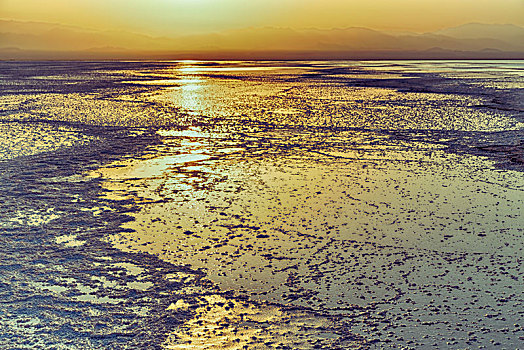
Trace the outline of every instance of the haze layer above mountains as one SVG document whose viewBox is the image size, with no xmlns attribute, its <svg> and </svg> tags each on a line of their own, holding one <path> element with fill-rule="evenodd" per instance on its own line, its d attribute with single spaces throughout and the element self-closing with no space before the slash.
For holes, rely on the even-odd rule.
<svg viewBox="0 0 524 350">
<path fill-rule="evenodd" d="M 233 58 L 243 59 L 256 58 L 264 59 L 329 58 L 367 58 L 371 59 L 390 58 L 524 58 L 524 28 L 509 24 L 488 24 L 472 23 L 428 33 L 384 32 L 360 27 L 340 28 L 326 30 L 314 29 L 296 29 L 267 27 L 233 30 L 204 34 L 170 37 L 156 37 L 121 31 L 98 31 L 77 27 L 39 22 L 27 22 L 12 20 L 0 20 L 0 58 L 6 59 L 73 58 Z"/>
</svg>

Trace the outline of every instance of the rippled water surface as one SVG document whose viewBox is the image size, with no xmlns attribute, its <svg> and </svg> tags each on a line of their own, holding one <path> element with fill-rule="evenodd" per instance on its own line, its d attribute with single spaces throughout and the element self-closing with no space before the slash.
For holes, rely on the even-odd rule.
<svg viewBox="0 0 524 350">
<path fill-rule="evenodd" d="M 123 349 L 359 348 L 390 349 L 519 348 L 524 336 L 522 271 L 524 195 L 524 61 L 224 62 L 181 61 L 177 62 L 2 62 L 0 88 L 0 204 L 0 347 L 12 348 Z"/>
</svg>

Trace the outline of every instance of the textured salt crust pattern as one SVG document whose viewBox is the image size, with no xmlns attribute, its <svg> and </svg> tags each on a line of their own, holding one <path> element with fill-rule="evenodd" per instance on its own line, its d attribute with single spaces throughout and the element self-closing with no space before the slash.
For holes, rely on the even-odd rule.
<svg viewBox="0 0 524 350">
<path fill-rule="evenodd" d="M 311 348 L 388 347 L 434 347 L 482 344 L 489 346 L 516 345 L 522 337 L 522 324 L 509 325 L 508 320 L 519 318 L 523 303 L 518 293 L 522 275 L 518 244 L 523 243 L 515 231 L 499 233 L 504 237 L 514 236 L 513 247 L 500 242 L 500 252 L 472 254 L 420 252 L 389 244 L 369 244 L 355 239 L 336 244 L 335 249 L 354 250 L 357 267 L 348 267 L 357 295 L 366 297 L 375 275 L 384 269 L 401 278 L 387 282 L 387 303 L 369 308 L 366 304 L 341 307 L 347 320 L 316 314 L 309 307 L 307 289 L 323 280 L 322 275 L 347 262 L 339 254 L 316 264 L 315 274 L 288 280 L 290 309 L 264 304 L 222 292 L 199 271 L 160 260 L 151 255 L 128 253 L 112 248 L 105 239 L 122 235 L 130 215 L 152 200 L 135 201 L 151 191 L 146 181 L 140 185 L 134 178 L 120 183 L 118 188 L 101 194 L 100 179 L 79 175 L 124 158 L 147 159 L 172 150 L 174 138 L 146 133 L 142 126 L 168 128 L 198 125 L 230 136 L 215 147 L 217 151 L 232 148 L 224 154 L 241 155 L 244 148 L 254 158 L 283 160 L 298 150 L 319 162 L 370 155 L 362 145 L 386 147 L 375 153 L 372 168 L 383 159 L 390 137 L 394 148 L 418 152 L 414 145 L 421 142 L 420 159 L 441 150 L 458 154 L 477 154 L 492 157 L 504 168 L 522 169 L 522 132 L 518 123 L 522 113 L 520 89 L 512 89 L 520 80 L 500 82 L 493 76 L 464 81 L 419 71 L 397 78 L 385 73 L 377 80 L 366 67 L 334 68 L 304 64 L 311 71 L 264 74 L 222 73 L 189 74 L 185 82 L 162 84 L 142 84 L 150 80 L 161 80 L 181 73 L 173 63 L 31 63 L 1 62 L 2 74 L 10 78 L 0 82 L 3 130 L 16 136 L 2 146 L 5 161 L 0 163 L 0 271 L 0 347 L 93 349 L 150 348 L 184 345 L 196 328 L 203 333 L 199 345 L 229 344 L 232 333 L 246 346 Z M 223 194 L 234 193 L 242 182 L 230 182 L 185 164 L 178 168 L 194 180 L 171 193 L 161 186 L 150 195 L 169 201 L 190 191 L 186 204 L 215 183 Z M 510 191 L 521 191 L 519 179 L 501 177 L 494 185 L 505 184 Z M 285 267 L 289 261 L 268 253 L 263 258 L 269 265 Z M 464 318 L 479 317 L 464 334 Z M 212 161 L 221 160 L 221 154 L 207 153 Z M 456 321 L 442 320 L 442 315 L 456 315 Z M 421 339 L 421 328 L 405 327 L 411 324 L 421 325 L 426 330 Z M 306 236 L 299 238 L 313 244 L 319 239 Z M 471 280 L 463 281 L 454 274 L 471 275 Z M 399 165 L 411 156 L 400 152 Z M 334 141 L 333 133 L 350 133 Z M 464 236 L 460 234 L 442 239 L 454 241 Z M 275 317 L 290 326 L 275 326 Z M 386 129 L 367 136 L 367 129 Z M 323 309 L 321 295 L 314 308 Z M 219 315 L 216 322 L 209 322 L 209 315 Z M 347 141 L 354 142 L 354 149 L 347 150 Z M 331 135 L 316 134 L 319 128 Z M 360 279 L 353 274 L 370 273 Z M 389 116 L 382 107 L 396 112 Z M 201 78 L 209 79 L 199 88 Z M 221 218 L 220 207 L 213 211 Z M 511 309 L 505 316 L 499 310 Z M 354 137 L 362 129 L 363 137 Z M 120 193 L 117 201 L 110 196 Z M 315 84 L 326 85 L 317 90 Z"/>
<path fill-rule="evenodd" d="M 65 152 L 36 157 L 21 157 L 2 164 L 0 192 L 3 199 L 0 208 L 2 220 L 0 278 L 0 348 L 24 348 L 119 349 L 128 347 L 157 348 L 164 338 L 158 339 L 161 332 L 184 319 L 184 313 L 177 314 L 177 319 L 158 318 L 158 312 L 170 304 L 173 298 L 164 292 L 184 286 L 180 281 L 169 281 L 163 277 L 168 273 L 183 271 L 201 277 L 198 273 L 164 264 L 149 256 L 127 255 L 110 248 L 99 240 L 107 233 L 119 231 L 119 225 L 127 219 L 121 214 L 127 210 L 109 203 L 113 209 L 121 212 L 103 212 L 97 217 L 87 209 L 100 205 L 96 181 L 68 181 L 67 177 L 84 170 L 94 156 L 103 163 L 100 151 L 105 148 L 105 161 L 121 155 L 109 152 L 107 141 L 104 146 L 77 149 L 77 155 Z M 33 223 L 21 220 L 10 220 L 19 213 L 12 212 L 15 208 L 28 213 L 42 212 L 40 221 Z M 55 239 L 67 233 L 74 234 L 84 244 L 66 246 Z M 125 262 L 144 272 L 136 275 L 116 263 Z M 128 143 L 133 139 L 112 135 L 111 144 Z M 52 172 L 53 176 L 64 176 L 64 181 L 45 181 Z M 61 218 L 45 217 L 48 212 L 58 212 Z"/>
</svg>

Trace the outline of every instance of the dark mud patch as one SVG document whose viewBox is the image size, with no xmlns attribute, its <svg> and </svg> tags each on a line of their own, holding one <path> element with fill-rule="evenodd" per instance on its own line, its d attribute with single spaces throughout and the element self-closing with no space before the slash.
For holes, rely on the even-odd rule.
<svg viewBox="0 0 524 350">
<path fill-rule="evenodd" d="M 492 160 L 497 168 L 522 172 L 524 169 L 524 131 L 520 130 L 516 130 L 493 132 L 489 132 L 428 130 L 419 130 L 417 131 L 381 131 L 381 133 L 395 140 L 402 140 L 408 142 L 419 142 L 428 145 L 439 146 L 442 150 L 454 154 L 482 156 Z"/>
<path fill-rule="evenodd" d="M 500 145 L 477 146 L 478 149 L 489 154 L 494 158 L 498 160 L 497 166 L 507 169 L 513 169 L 523 171 L 524 169 L 524 138 L 519 141 L 517 145 Z"/>
</svg>

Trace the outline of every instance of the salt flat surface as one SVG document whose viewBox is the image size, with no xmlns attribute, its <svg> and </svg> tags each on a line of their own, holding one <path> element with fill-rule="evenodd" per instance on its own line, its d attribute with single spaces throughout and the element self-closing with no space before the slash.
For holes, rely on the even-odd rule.
<svg viewBox="0 0 524 350">
<path fill-rule="evenodd" d="M 0 345 L 23 348 L 46 347 L 119 349 L 127 347 L 180 349 L 187 348 L 450 348 L 518 348 L 522 341 L 523 171 L 522 61 L 382 62 L 87 62 L 1 63 L 2 74 L 11 78 L 2 84 L 1 158 L 0 205 L 1 273 Z"/>
</svg>

